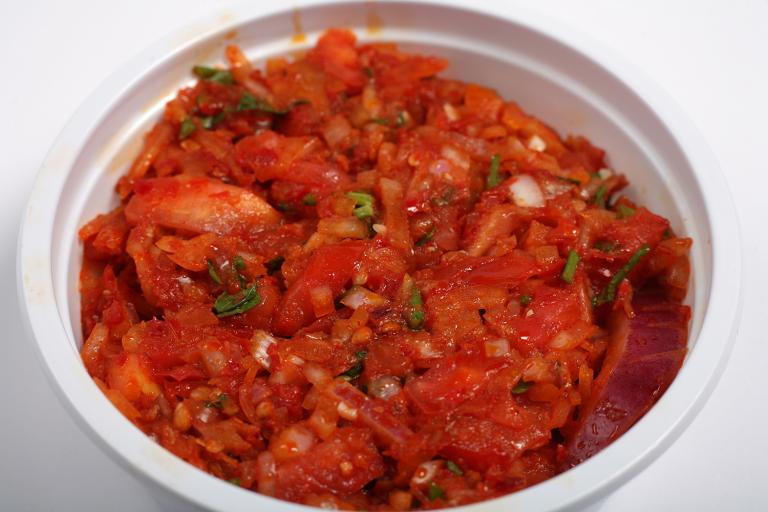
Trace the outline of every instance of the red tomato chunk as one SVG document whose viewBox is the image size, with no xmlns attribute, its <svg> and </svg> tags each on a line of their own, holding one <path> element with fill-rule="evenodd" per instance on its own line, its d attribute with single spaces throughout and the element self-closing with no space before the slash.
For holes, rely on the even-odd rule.
<svg viewBox="0 0 768 512">
<path fill-rule="evenodd" d="M 561 137 L 553 129 L 484 86 L 439 77 L 449 63 L 439 58 L 407 54 L 391 44 L 358 44 L 352 32 L 330 29 L 304 57 L 271 59 L 263 70 L 255 69 L 236 46 L 227 47 L 228 69 L 194 66 L 198 82 L 179 91 L 144 141 L 143 149 L 116 187 L 121 205 L 87 223 L 78 233 L 85 249 L 80 279 L 84 365 L 98 386 L 129 420 L 177 456 L 218 477 L 262 494 L 324 508 L 376 510 L 432 509 L 480 501 L 529 487 L 594 456 L 647 413 L 674 378 L 685 356 L 690 308 L 681 304 L 688 287 L 690 239 L 676 236 L 668 221 L 620 194 L 628 180 L 607 165 L 605 152 L 580 136 Z"/>
</svg>

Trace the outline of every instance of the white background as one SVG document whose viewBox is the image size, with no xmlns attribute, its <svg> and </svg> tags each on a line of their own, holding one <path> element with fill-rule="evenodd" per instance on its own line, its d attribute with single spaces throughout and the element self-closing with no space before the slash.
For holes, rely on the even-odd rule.
<svg viewBox="0 0 768 512">
<path fill-rule="evenodd" d="M 765 336 L 768 277 L 768 196 L 768 2 L 759 0 L 701 1 L 644 0 L 640 2 L 551 0 L 524 5 L 575 26 L 606 44 L 642 70 L 671 94 L 699 127 L 719 158 L 738 206 L 745 243 L 745 308 L 736 345 L 722 380 L 708 404 L 680 440 L 643 473 L 610 497 L 602 511 L 768 510 L 768 434 L 768 390 L 765 374 L 768 352 Z M 142 486 L 91 443 L 59 404 L 43 374 L 31 344 L 22 332 L 15 290 L 15 259 L 18 222 L 35 174 L 53 140 L 79 104 L 113 70 L 161 36 L 227 4 L 194 0 L 133 0 L 113 3 L 81 0 L 62 2 L 0 0 L 0 287 L 0 509 L 10 511 L 67 510 L 152 511 L 161 510 Z M 513 13 L 517 1 L 497 6 Z"/>
</svg>

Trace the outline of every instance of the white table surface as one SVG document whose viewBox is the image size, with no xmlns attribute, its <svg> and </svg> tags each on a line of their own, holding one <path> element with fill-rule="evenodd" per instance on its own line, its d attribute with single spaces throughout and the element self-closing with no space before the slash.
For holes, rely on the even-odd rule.
<svg viewBox="0 0 768 512">
<path fill-rule="evenodd" d="M 745 305 L 739 335 L 725 374 L 709 402 L 681 439 L 645 471 L 606 500 L 601 510 L 642 511 L 679 511 L 768 510 L 768 473 L 765 460 L 768 455 L 768 389 L 764 378 L 768 354 L 765 325 L 768 277 L 768 230 L 764 226 L 768 172 L 768 2 L 759 0 L 695 1 L 645 0 L 641 2 L 552 0 L 525 5 L 571 24 L 605 43 L 646 72 L 681 104 L 709 141 L 726 174 L 738 206 L 745 242 Z M 60 405 L 43 374 L 30 341 L 23 335 L 15 289 L 16 243 L 19 219 L 35 174 L 53 140 L 78 105 L 112 70 L 166 33 L 227 4 L 221 1 L 181 0 L 132 0 L 128 2 L 0 0 L 0 171 L 0 317 L 2 352 L 0 359 L 0 390 L 5 390 L 0 415 L 0 510 L 21 511 L 73 510 L 156 511 L 161 509 L 144 487 L 92 444 Z M 497 9 L 514 9 L 515 1 Z"/>
</svg>

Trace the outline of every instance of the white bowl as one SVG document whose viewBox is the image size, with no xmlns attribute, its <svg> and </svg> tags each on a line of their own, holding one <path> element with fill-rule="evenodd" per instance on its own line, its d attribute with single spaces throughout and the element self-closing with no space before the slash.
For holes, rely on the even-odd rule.
<svg viewBox="0 0 768 512">
<path fill-rule="evenodd" d="M 73 117 L 52 148 L 40 172 L 25 215 L 19 245 L 19 297 L 27 312 L 29 328 L 49 376 L 66 407 L 98 444 L 160 492 L 176 508 L 189 510 L 192 506 L 214 510 L 297 510 L 305 507 L 262 496 L 214 478 L 173 456 L 124 419 L 93 383 L 79 358 L 80 333 L 78 279 L 82 250 L 75 233 L 85 221 L 117 204 L 113 186 L 136 152 L 142 136 L 180 86 L 192 81 L 189 71 L 194 63 L 221 61 L 225 44 L 236 42 L 256 61 L 308 47 L 324 29 L 334 26 L 354 27 L 361 40 L 392 40 L 405 49 L 447 57 L 452 63 L 446 75 L 490 86 L 563 132 L 583 134 L 608 151 L 611 166 L 629 175 L 632 193 L 647 206 L 671 219 L 674 229 L 695 239 L 692 251 L 693 281 L 688 301 L 693 308 L 688 357 L 673 384 L 648 414 L 612 445 L 576 468 L 521 492 L 464 508 L 468 510 L 574 510 L 600 499 L 643 469 L 679 436 L 709 396 L 725 363 L 740 310 L 741 248 L 736 217 L 725 183 L 711 152 L 676 106 L 654 86 L 597 44 L 568 28 L 516 8 L 515 19 L 500 18 L 491 13 L 452 7 L 444 2 L 313 3 L 295 11 L 247 4 L 219 18 L 218 24 L 202 23 L 166 38 L 123 67 L 93 93 Z M 301 44 L 291 40 L 297 19 L 308 37 Z"/>
</svg>

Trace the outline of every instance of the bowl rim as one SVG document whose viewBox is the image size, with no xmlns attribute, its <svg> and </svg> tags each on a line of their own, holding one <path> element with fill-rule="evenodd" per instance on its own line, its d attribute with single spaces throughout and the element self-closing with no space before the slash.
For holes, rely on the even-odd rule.
<svg viewBox="0 0 768 512">
<path fill-rule="evenodd" d="M 159 446 L 122 417 L 89 378 L 74 350 L 67 346 L 65 324 L 57 306 L 51 272 L 53 226 L 61 189 L 83 146 L 89 142 L 90 130 L 112 106 L 113 100 L 146 70 L 216 34 L 222 34 L 265 17 L 291 11 L 292 7 L 243 3 L 214 11 L 193 26 L 202 28 L 190 39 L 189 25 L 178 28 L 121 66 L 87 97 L 57 137 L 38 173 L 21 223 L 17 256 L 17 288 L 27 335 L 32 338 L 45 373 L 57 395 L 83 430 L 123 466 L 174 495 L 207 509 L 243 510 L 261 503 L 275 510 L 308 510 L 305 506 L 278 500 L 233 486 L 191 466 Z M 698 337 L 715 340 L 704 345 L 699 343 L 685 364 L 686 380 L 678 377 L 664 396 L 666 418 L 656 411 L 659 403 L 645 416 L 656 420 L 641 422 L 598 455 L 563 474 L 519 492 L 460 508 L 464 510 L 478 510 L 507 505 L 548 510 L 571 510 L 589 504 L 632 478 L 660 455 L 692 421 L 716 386 L 730 353 L 742 306 L 742 243 L 734 204 L 726 181 L 710 148 L 676 103 L 664 91 L 606 47 L 574 29 L 537 12 L 515 6 L 514 17 L 509 11 L 501 12 L 490 3 L 468 5 L 457 0 L 387 1 L 388 5 L 421 5 L 488 16 L 523 26 L 572 49 L 610 73 L 641 98 L 669 130 L 694 169 L 711 225 L 712 277 L 708 307 Z M 320 9 L 332 5 L 360 5 L 353 0 L 301 0 L 296 9 Z M 60 362 L 68 358 L 83 370 L 72 372 Z M 218 11 L 226 21 L 209 22 Z"/>
</svg>

